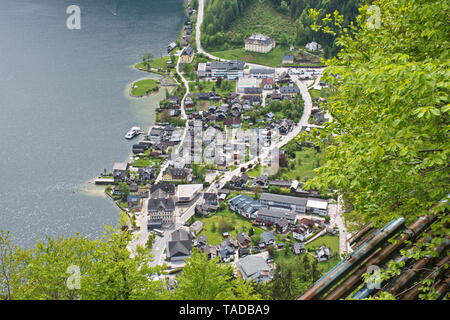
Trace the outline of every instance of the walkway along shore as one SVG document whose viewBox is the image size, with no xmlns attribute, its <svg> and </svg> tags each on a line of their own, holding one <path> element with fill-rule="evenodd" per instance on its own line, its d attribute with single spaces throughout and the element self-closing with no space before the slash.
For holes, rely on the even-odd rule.
<svg viewBox="0 0 450 320">
<path fill-rule="evenodd" d="M 308 120 L 311 116 L 312 104 L 312 99 L 309 93 L 306 83 L 302 82 L 297 75 L 291 75 L 292 80 L 299 89 L 304 103 L 303 113 L 299 121 L 290 132 L 286 135 L 275 145 L 264 150 L 259 156 L 239 165 L 234 169 L 223 174 L 219 180 L 210 184 L 208 188 L 203 192 L 209 192 L 222 189 L 232 178 L 243 170 L 248 169 L 249 165 L 254 165 L 268 157 L 272 152 L 276 152 L 294 138 L 302 131 L 302 127 L 309 126 Z M 148 199 L 144 199 L 143 209 L 140 214 L 135 216 L 138 229 L 133 231 L 134 236 L 128 247 L 132 255 L 135 250 L 137 245 L 145 245 L 149 234 L 147 227 L 147 220 L 145 216 Z M 188 119 L 185 108 L 185 101 L 190 93 L 189 83 L 180 70 L 180 56 L 184 48 L 183 48 L 174 55 L 178 58 L 175 69 L 177 77 L 172 80 L 179 86 L 183 85 L 185 88 L 185 92 L 181 100 L 180 107 L 180 118 L 184 120 Z M 195 37 L 197 52 L 204 55 L 213 60 L 228 61 L 214 56 L 205 51 L 201 44 L 201 27 L 204 15 L 204 0 L 199 0 L 198 5 Z M 150 265 L 158 265 L 163 263 L 163 252 L 168 240 L 171 231 L 166 230 L 163 237 L 157 238 L 154 244 L 155 259 Z M 202 197 L 198 197 L 190 206 L 181 212 L 180 216 L 176 216 L 175 229 L 183 225 L 194 215 L 196 206 L 201 201 Z M 177 155 L 185 143 L 189 126 L 186 120 L 180 143 L 176 146 L 175 152 Z M 168 168 L 170 162 L 167 158 L 160 166 L 160 170 L 156 178 L 155 183 L 160 182 L 166 169 Z M 345 227 L 340 219 L 336 216 L 333 223 L 337 225 L 340 230 Z M 262 68 L 268 68 L 266 66 L 250 63 L 245 64 L 251 67 Z M 289 70 L 286 67 L 275 68 L 276 73 L 281 73 Z M 341 244 L 345 243 L 345 239 L 341 239 Z M 340 232 L 340 234 L 346 235 L 346 232 Z M 181 79 L 181 84 L 176 78 Z M 131 219 L 131 214 L 127 212 Z M 338 210 L 337 215 L 341 212 Z"/>
</svg>

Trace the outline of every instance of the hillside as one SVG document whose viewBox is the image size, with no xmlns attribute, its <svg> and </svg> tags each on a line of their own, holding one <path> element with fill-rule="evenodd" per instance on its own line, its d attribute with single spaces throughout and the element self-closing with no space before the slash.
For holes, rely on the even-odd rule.
<svg viewBox="0 0 450 320">
<path fill-rule="evenodd" d="M 353 19 L 357 13 L 359 0 L 256 0 L 252 1 L 244 0 L 212 0 L 206 9 L 202 38 L 203 45 L 211 51 L 229 50 L 241 47 L 248 36 L 254 32 L 263 33 L 274 37 L 278 44 L 302 46 L 313 40 L 323 44 L 325 57 L 330 57 L 337 52 L 334 42 L 334 37 L 321 31 L 315 32 L 310 27 L 312 22 L 308 15 L 308 9 L 313 8 L 321 11 L 321 17 L 336 10 L 344 15 L 346 24 Z"/>
<path fill-rule="evenodd" d="M 293 20 L 287 15 L 278 12 L 269 0 L 257 0 L 250 3 L 235 20 L 231 21 L 230 25 L 222 31 L 212 36 L 208 36 L 203 39 L 207 48 L 213 51 L 226 50 L 238 47 L 242 47 L 245 39 L 253 33 L 261 33 L 269 35 L 276 38 L 277 42 L 283 43 L 287 42 L 286 35 L 292 35 L 296 33 L 296 28 Z M 209 34 L 208 27 L 205 27 L 206 33 Z"/>
</svg>

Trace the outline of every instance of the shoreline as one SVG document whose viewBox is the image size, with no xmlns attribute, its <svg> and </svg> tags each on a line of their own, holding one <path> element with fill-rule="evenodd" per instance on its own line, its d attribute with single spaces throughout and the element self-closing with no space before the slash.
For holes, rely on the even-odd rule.
<svg viewBox="0 0 450 320">
<path fill-rule="evenodd" d="M 150 96 L 158 93 L 162 88 L 160 84 L 159 83 L 160 79 L 155 79 L 147 77 L 141 77 L 143 78 L 139 78 L 128 84 L 127 85 L 125 89 L 128 94 L 129 98 L 135 99 L 139 99 L 146 98 Z M 151 92 L 142 96 L 136 96 L 131 94 L 132 86 L 135 83 L 139 81 L 146 80 L 148 80 L 149 79 L 158 81 L 158 89 Z"/>
</svg>

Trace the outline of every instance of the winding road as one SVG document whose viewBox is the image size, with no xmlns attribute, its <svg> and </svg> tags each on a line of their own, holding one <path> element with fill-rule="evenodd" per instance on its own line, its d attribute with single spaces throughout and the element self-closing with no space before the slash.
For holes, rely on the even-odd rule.
<svg viewBox="0 0 450 320">
<path fill-rule="evenodd" d="M 231 171 L 227 171 L 219 181 L 210 185 L 205 192 L 209 192 L 223 188 L 225 184 L 231 180 L 233 176 L 240 174 L 242 168 L 248 168 L 248 166 L 257 164 L 259 159 L 263 160 L 269 157 L 272 152 L 276 152 L 294 138 L 301 132 L 303 126 L 310 126 L 308 120 L 311 114 L 312 102 L 306 83 L 301 81 L 297 75 L 291 74 L 291 79 L 298 87 L 304 101 L 304 109 L 301 119 L 289 133 L 281 138 L 279 142 L 268 148 L 263 148 L 262 152 L 259 156 L 239 165 L 237 168 Z M 210 54 L 204 50 L 201 44 L 201 27 L 204 16 L 204 0 L 199 0 L 198 4 L 196 28 L 196 42 L 197 52 L 202 54 L 213 60 L 224 61 L 229 61 Z M 347 250 L 346 240 L 347 232 L 341 216 L 341 210 L 339 201 L 331 218 L 332 226 L 337 226 L 340 232 L 340 252 L 344 254 Z M 158 265 L 163 263 L 165 246 L 173 229 L 164 231 L 164 237 L 156 239 L 152 252 L 155 258 L 151 265 Z M 138 217 L 137 221 L 141 229 L 136 240 L 129 245 L 134 249 L 137 244 L 144 245 L 148 236 L 146 213 L 146 206 L 148 199 L 144 203 L 144 211 L 142 215 Z M 198 197 L 182 214 L 176 217 L 175 230 L 183 225 L 194 215 L 196 205 L 201 203 L 203 197 Z M 184 107 L 184 102 L 190 91 L 188 82 L 180 71 L 180 60 L 179 58 L 175 69 L 187 91 L 181 101 L 181 118 L 187 120 L 187 117 Z M 188 121 L 186 123 L 181 141 L 175 152 L 177 155 L 184 144 L 188 130 Z M 169 160 L 166 160 L 162 166 L 155 183 L 159 182 L 162 178 L 163 173 L 169 165 Z M 277 74 L 288 71 L 288 68 L 274 68 Z M 251 67 L 267 68 L 267 66 L 249 63 L 245 63 Z M 318 83 L 320 76 L 314 82 L 314 86 Z M 182 49 L 177 54 L 178 58 L 181 55 Z"/>
</svg>

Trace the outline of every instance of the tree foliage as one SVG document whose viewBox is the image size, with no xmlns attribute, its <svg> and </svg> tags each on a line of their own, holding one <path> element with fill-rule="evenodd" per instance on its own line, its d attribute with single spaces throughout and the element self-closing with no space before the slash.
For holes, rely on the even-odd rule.
<svg viewBox="0 0 450 320">
<path fill-rule="evenodd" d="M 165 280 L 152 280 L 153 276 L 164 274 L 163 267 L 149 267 L 152 257 L 149 248 L 138 246 L 132 256 L 127 248 L 132 235 L 128 230 L 120 231 L 108 227 L 102 238 L 93 240 L 78 235 L 54 239 L 48 238 L 45 242 L 38 242 L 34 249 L 24 249 L 11 245 L 9 233 L 0 231 L 0 299 L 61 300 L 81 299 L 86 300 L 179 299 L 258 299 L 249 283 L 233 278 L 233 268 L 228 264 L 218 264 L 217 260 L 208 260 L 206 255 L 200 252 L 194 252 L 183 271 L 177 279 L 178 285 L 175 291 L 169 291 Z"/>
<path fill-rule="evenodd" d="M 254 294 L 252 286 L 248 283 L 242 280 L 234 280 L 233 273 L 233 267 L 229 264 L 219 264 L 219 258 L 209 260 L 206 254 L 194 249 L 193 253 L 178 279 L 179 283 L 171 298 L 179 299 L 200 300 L 231 300 L 235 299 L 250 300 L 261 298 L 258 295 Z"/>
<path fill-rule="evenodd" d="M 449 158 L 449 80 L 449 40 L 450 28 L 448 22 L 449 2 L 433 0 L 379 0 L 371 4 L 379 9 L 380 16 L 374 16 L 375 10 L 367 5 L 363 6 L 357 19 L 357 24 L 343 29 L 337 40 L 343 48 L 335 59 L 329 60 L 324 79 L 332 84 L 332 94 L 326 105 L 333 119 L 322 131 L 313 130 L 314 141 L 324 152 L 324 160 L 315 177 L 307 182 L 305 187 L 338 190 L 342 195 L 348 212 L 345 219 L 357 228 L 370 221 L 380 226 L 395 218 L 405 217 L 409 224 L 422 215 L 429 214 L 429 209 L 439 201 L 446 199 L 450 185 Z M 406 254 L 417 260 L 425 254 L 433 254 L 433 249 L 449 234 L 447 213 L 448 204 L 434 212 L 439 218 L 433 229 L 433 242 Z M 337 15 L 325 20 L 318 17 L 317 13 L 311 11 L 311 15 L 315 20 L 315 27 L 325 31 L 328 25 L 340 25 L 341 18 Z"/>
</svg>

